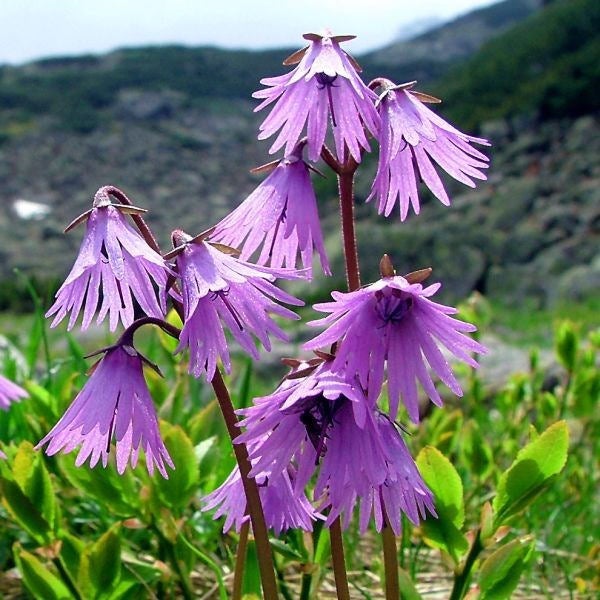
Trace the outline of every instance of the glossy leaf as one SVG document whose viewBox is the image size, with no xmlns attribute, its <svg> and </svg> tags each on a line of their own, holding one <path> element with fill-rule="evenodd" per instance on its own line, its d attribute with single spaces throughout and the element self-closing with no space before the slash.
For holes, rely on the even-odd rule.
<svg viewBox="0 0 600 600">
<path fill-rule="evenodd" d="M 431 546 L 438 548 L 448 553 L 456 565 L 459 561 L 459 557 L 469 548 L 467 540 L 460 530 L 464 522 L 464 506 L 462 482 L 454 467 L 446 457 L 434 447 L 428 446 L 419 453 L 416 462 L 420 472 L 425 482 L 431 490 L 435 498 L 435 506 L 438 518 L 429 517 L 421 523 L 425 541 Z"/>
<path fill-rule="evenodd" d="M 567 459 L 568 441 L 568 429 L 565 421 L 560 421 L 551 426 L 538 437 L 525 446 L 517 455 L 516 459 L 509 469 L 501 476 L 498 484 L 496 496 L 493 501 L 493 506 L 496 517 L 495 526 L 500 525 L 508 518 L 518 513 L 528 506 L 543 490 L 552 477 L 556 476 L 563 468 Z"/>
</svg>

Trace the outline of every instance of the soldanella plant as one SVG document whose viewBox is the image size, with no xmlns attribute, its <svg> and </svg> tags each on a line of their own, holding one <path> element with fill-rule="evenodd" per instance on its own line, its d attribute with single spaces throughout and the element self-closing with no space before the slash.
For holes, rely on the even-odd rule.
<svg viewBox="0 0 600 600">
<path fill-rule="evenodd" d="M 264 598 L 319 598 L 326 553 L 330 555 L 338 599 L 350 598 L 354 585 L 346 567 L 344 535 L 383 541 L 382 578 L 388 599 L 420 597 L 406 569 L 399 568 L 397 540 L 407 540 L 407 529 L 439 551 L 455 577 L 451 597 L 508 597 L 533 553 L 533 539 L 525 534 L 502 546 L 510 522 L 562 467 L 566 456 L 566 430 L 561 422 L 533 438 L 481 507 L 480 526 L 466 532 L 462 484 L 455 468 L 436 447 L 427 446 L 413 459 L 409 429 L 418 432 L 427 413 L 444 410 L 444 397 L 461 396 L 486 349 L 472 324 L 436 297 L 441 286 L 434 276 L 435 265 L 406 265 L 400 248 L 381 247 L 380 276 L 376 281 L 362 281 L 355 231 L 354 182 L 368 152 L 379 156 L 369 198 L 392 227 L 410 227 L 409 215 L 423 213 L 422 199 L 427 190 L 445 206 L 452 203 L 443 180 L 448 176 L 471 188 L 486 178 L 488 141 L 459 131 L 433 110 L 439 100 L 417 89 L 417 81 L 362 80 L 360 65 L 344 48 L 355 36 L 306 33 L 307 46 L 287 58 L 288 73 L 262 79 L 256 111 L 267 111 L 258 138 L 272 138 L 274 161 L 255 170 L 266 179 L 228 215 L 200 232 L 172 231 L 172 248 L 160 248 L 140 209 L 118 188 L 110 184 L 96 191 L 91 209 L 73 220 L 66 230 L 83 231 L 79 252 L 47 315 L 53 327 L 87 330 L 106 321 L 116 340 L 96 352 L 86 382 L 71 380 L 72 404 L 30 447 L 5 447 L 1 469 L 4 505 L 25 533 L 46 550 L 35 555 L 25 550 L 24 537 L 14 548 L 28 590 L 42 598 L 131 598 L 139 582 L 112 560 L 120 553 L 118 526 L 154 530 L 166 564 L 159 593 L 196 597 L 190 571 L 197 561 L 209 568 L 221 597 L 241 598 L 248 586 L 246 573 L 257 564 Z M 290 336 L 286 323 L 297 319 L 303 301 L 281 288 L 282 282 L 330 276 L 333 272 L 326 251 L 313 180 L 330 170 L 338 180 L 340 225 L 347 288 L 331 291 L 331 301 L 314 304 L 321 317 L 310 321 L 297 356 L 285 358 L 278 385 L 236 409 L 225 378 Z M 197 470 L 204 441 L 196 439 L 196 451 L 185 451 L 191 442 L 159 418 L 152 392 L 160 391 L 161 362 L 141 351 L 133 338 L 139 329 L 159 328 L 164 358 L 179 380 L 196 379 L 195 389 L 211 386 L 223 416 L 236 462 L 214 489 L 199 499 Z M 85 485 L 113 498 L 117 514 L 127 516 L 88 549 L 63 530 L 60 500 L 48 495 L 56 459 L 72 481 L 81 482 L 86 468 Z M 196 503 L 193 528 L 198 531 L 207 511 L 222 521 L 223 539 L 236 540 L 235 575 L 227 580 L 217 561 L 186 538 L 183 508 L 192 497 Z M 42 392 L 0 378 L 0 408 Z M 291 555 L 304 564 L 297 587 L 286 581 L 286 561 Z M 550 447 L 550 459 L 533 475 L 527 470 Z M 64 468 L 60 454 L 76 453 L 75 464 Z M 175 573 L 176 588 L 165 585 L 166 571 Z M 118 483 L 134 490 L 131 502 Z M 235 359 L 241 352 L 249 357 L 246 364 Z M 73 565 L 67 555 L 82 555 Z"/>
</svg>

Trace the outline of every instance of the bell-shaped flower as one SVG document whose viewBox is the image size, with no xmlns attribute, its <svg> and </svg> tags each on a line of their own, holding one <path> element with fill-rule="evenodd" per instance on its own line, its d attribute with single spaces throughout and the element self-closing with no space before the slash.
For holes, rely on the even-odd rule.
<svg viewBox="0 0 600 600">
<path fill-rule="evenodd" d="M 176 257 L 176 268 L 180 277 L 184 312 L 184 321 L 177 352 L 189 347 L 190 355 L 189 371 L 196 377 L 203 375 L 209 382 L 214 375 L 217 364 L 217 359 L 221 359 L 226 371 L 230 372 L 231 364 L 225 332 L 225 327 L 246 352 L 256 359 L 260 357 L 253 338 L 257 338 L 268 352 L 271 348 L 270 335 L 286 341 L 287 335 L 272 318 L 271 314 L 290 319 L 298 319 L 297 315 L 278 302 L 301 306 L 303 302 L 276 287 L 273 282 L 277 278 L 298 278 L 302 276 L 302 272 L 273 269 L 248 263 L 234 256 L 233 249 L 205 241 L 212 231 L 206 232 L 193 238 L 180 231 L 175 231 L 173 236 L 176 247 L 167 257 Z"/>
<path fill-rule="evenodd" d="M 308 277 L 312 276 L 313 251 L 318 253 L 323 271 L 327 276 L 331 274 L 325 250 L 317 208 L 317 201 L 310 177 L 309 167 L 302 159 L 302 149 L 305 143 L 300 141 L 293 154 L 278 162 L 267 178 L 236 209 L 217 224 L 211 239 L 241 250 L 240 259 L 247 260 L 260 248 L 260 254 L 256 263 L 277 268 L 283 267 L 293 269 L 299 257 Z"/>
<path fill-rule="evenodd" d="M 7 410 L 13 402 L 17 402 L 28 395 L 26 391 L 22 388 L 0 374 L 0 409 Z"/>
<path fill-rule="evenodd" d="M 245 417 L 239 424 L 246 429 L 237 439 L 235 443 L 246 443 L 253 466 L 250 475 L 271 478 L 292 469 L 295 475 L 295 492 L 300 498 L 307 484 L 317 472 L 315 491 L 320 510 L 327 509 L 326 525 L 341 515 L 344 527 L 348 525 L 356 508 L 360 508 L 360 528 L 364 532 L 372 516 L 379 531 L 386 522 L 399 534 L 402 513 L 416 524 L 429 513 L 435 515 L 432 495 L 423 481 L 396 425 L 377 410 L 355 376 L 346 378 L 344 373 L 331 371 L 333 357 L 322 355 L 321 359 L 297 366 L 272 395 L 255 399 L 251 407 L 237 411 Z"/>
<path fill-rule="evenodd" d="M 293 483 L 293 475 L 287 470 L 273 475 L 263 474 L 256 478 L 267 527 L 273 529 L 276 535 L 289 529 L 300 529 L 312 532 L 313 522 L 321 516 L 314 509 L 303 491 L 298 492 Z M 246 500 L 243 486 L 239 470 L 236 466 L 223 484 L 203 499 L 207 503 L 201 510 L 206 511 L 216 508 L 214 519 L 226 515 L 223 529 L 224 533 L 233 527 L 239 532 L 243 523 L 248 520 L 249 516 L 246 512 Z"/>
<path fill-rule="evenodd" d="M 121 343 L 104 350 L 105 354 L 94 366 L 90 378 L 62 417 L 47 435 L 37 444 L 36 449 L 48 444 L 45 452 L 51 456 L 62 450 L 68 453 L 81 446 L 75 463 L 79 467 L 88 460 L 92 468 L 100 461 L 106 468 L 113 437 L 116 445 L 116 463 L 118 472 L 122 475 L 129 462 L 134 468 L 138 461 L 140 451 L 144 451 L 148 472 L 153 475 L 155 466 L 164 478 L 168 478 L 166 466 L 174 468 L 172 460 L 160 436 L 155 409 L 143 375 L 143 363 L 158 369 L 127 343 Z"/>
<path fill-rule="evenodd" d="M 377 96 L 360 80 L 358 63 L 340 47 L 340 43 L 350 40 L 355 36 L 333 36 L 329 34 L 321 35 L 309 33 L 302 36 L 310 42 L 309 46 L 291 55 L 283 64 L 289 65 L 299 63 L 292 71 L 280 76 L 262 79 L 261 83 L 268 88 L 253 93 L 254 98 L 264 99 L 255 112 L 275 102 L 275 106 L 260 127 L 259 139 L 265 139 L 280 131 L 269 152 L 274 153 L 285 146 L 286 155 L 291 154 L 306 126 L 309 159 L 313 161 L 318 160 L 326 137 L 328 122 L 330 116 L 338 159 L 345 162 L 348 152 L 359 163 L 361 159 L 361 150 L 369 150 L 365 128 L 375 137 L 379 126 L 379 117 L 374 105 Z"/>
<path fill-rule="evenodd" d="M 378 212 L 388 217 L 398 202 L 401 221 L 406 218 L 411 204 L 416 215 L 420 210 L 418 187 L 420 179 L 443 204 L 449 205 L 450 201 L 444 185 L 435 168 L 434 162 L 452 177 L 470 187 L 475 187 L 475 179 L 483 180 L 487 178 L 482 170 L 488 167 L 488 157 L 471 145 L 475 143 L 490 146 L 487 140 L 464 134 L 448 123 L 427 107 L 425 103 L 437 103 L 439 99 L 411 90 L 416 82 L 396 86 L 387 79 L 376 80 L 383 90 L 378 102 L 381 124 L 378 136 L 380 147 L 377 172 L 367 201 L 376 198 L 378 202 Z"/>
<path fill-rule="evenodd" d="M 74 221 L 67 230 L 86 219 L 86 231 L 76 260 L 68 276 L 56 294 L 56 301 L 46 314 L 47 318 L 54 315 L 53 328 L 70 313 L 68 330 L 74 326 L 81 311 L 83 310 L 81 329 L 86 330 L 97 312 L 96 322 L 101 323 L 108 314 L 111 332 L 115 330 L 119 319 L 126 328 L 134 321 L 134 298 L 145 315 L 160 318 L 166 314 L 166 284 L 170 272 L 161 256 L 149 246 L 141 236 L 127 221 L 123 212 L 138 212 L 143 210 L 125 206 L 112 204 L 104 196 L 99 202 L 95 201 L 92 209 Z"/>
<path fill-rule="evenodd" d="M 473 367 L 479 366 L 472 354 L 486 352 L 485 347 L 465 334 L 476 330 L 476 326 L 451 317 L 458 312 L 455 308 L 434 302 L 430 298 L 441 288 L 439 283 L 424 287 L 421 282 L 431 273 L 430 268 L 404 276 L 396 276 L 386 255 L 382 261 L 382 279 L 357 291 L 346 293 L 332 292 L 333 302 L 315 304 L 314 309 L 330 314 L 325 318 L 307 323 L 313 326 L 328 326 L 326 330 L 305 344 L 304 349 L 315 349 L 337 343 L 336 355 L 331 367 L 333 371 L 341 371 L 348 375 L 355 374 L 374 402 L 379 397 L 386 374 L 391 418 L 396 420 L 400 396 L 413 423 L 419 421 L 417 380 L 434 404 L 441 405 L 442 401 L 427 366 L 458 396 L 462 396 L 462 389 L 439 346 L 443 347 L 461 361 Z"/>
</svg>

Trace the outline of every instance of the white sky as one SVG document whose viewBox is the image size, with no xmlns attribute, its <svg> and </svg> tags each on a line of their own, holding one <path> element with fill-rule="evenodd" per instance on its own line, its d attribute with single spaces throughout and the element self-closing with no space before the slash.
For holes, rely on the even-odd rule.
<svg viewBox="0 0 600 600">
<path fill-rule="evenodd" d="M 446 19 L 462 14 L 476 7 L 492 4 L 492 0 L 196 0 L 0 0 L 0 62 L 17 64 L 41 57 L 105 52 L 118 47 L 171 43 L 191 45 L 213 45 L 238 48 L 260 48 L 302 45 L 301 34 L 310 31 L 319 31 L 326 27 L 339 34 L 354 34 L 359 37 L 347 47 L 355 53 L 380 47 L 392 41 L 404 25 L 434 16 Z"/>
</svg>

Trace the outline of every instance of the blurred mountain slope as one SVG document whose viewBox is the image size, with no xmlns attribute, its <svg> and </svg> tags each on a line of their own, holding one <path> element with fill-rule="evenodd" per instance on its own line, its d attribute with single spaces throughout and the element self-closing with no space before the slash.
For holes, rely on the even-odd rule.
<svg viewBox="0 0 600 600">
<path fill-rule="evenodd" d="M 63 236 L 62 229 L 74 216 L 86 210 L 97 187 L 110 183 L 121 187 L 135 203 L 150 209 L 149 220 L 165 246 L 171 229 L 182 225 L 193 234 L 213 223 L 244 198 L 261 179 L 247 174 L 250 167 L 269 161 L 268 142 L 256 142 L 257 127 L 264 115 L 252 113 L 251 92 L 259 87 L 259 78 L 285 72 L 281 62 L 290 51 L 251 52 L 169 46 L 120 50 L 107 55 L 45 60 L 20 67 L 0 67 L 0 307 L 11 305 L 14 266 L 43 279 L 65 276 L 79 245 L 80 230 Z M 424 195 L 422 215 L 405 223 L 375 216 L 374 206 L 361 206 L 368 192 L 376 154 L 365 157 L 366 169 L 357 183 L 360 216 L 365 218 L 359 229 L 367 278 L 373 275 L 378 255 L 386 249 L 406 271 L 432 264 L 450 297 L 457 298 L 474 289 L 500 297 L 530 298 L 539 303 L 587 295 L 599 281 L 598 249 L 600 161 L 597 90 L 598 52 L 598 6 L 597 0 L 558 0 L 537 11 L 533 3 L 508 1 L 475 12 L 478 20 L 500 15 L 494 36 L 469 58 L 465 55 L 443 67 L 457 66 L 445 78 L 419 89 L 444 95 L 440 113 L 473 132 L 477 129 L 494 142 L 490 181 L 471 191 L 449 182 L 456 208 L 448 210 Z M 326 228 L 333 232 L 337 213 L 333 197 L 335 184 L 332 178 L 318 183 Z M 375 71 L 374 53 L 359 58 L 367 77 L 383 75 L 404 81 L 416 77 L 408 72 L 399 77 L 387 70 Z M 504 10 L 510 5 L 530 8 L 523 21 L 511 27 Z M 340 246 L 336 235 L 329 235 L 329 246 L 339 270 Z M 29 202 L 40 206 L 27 217 L 18 211 Z M 381 56 L 403 52 L 386 48 Z M 435 31 L 426 34 L 435 42 Z"/>
</svg>

